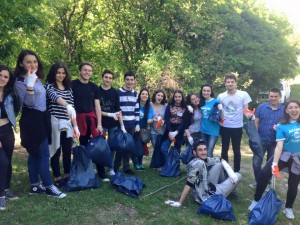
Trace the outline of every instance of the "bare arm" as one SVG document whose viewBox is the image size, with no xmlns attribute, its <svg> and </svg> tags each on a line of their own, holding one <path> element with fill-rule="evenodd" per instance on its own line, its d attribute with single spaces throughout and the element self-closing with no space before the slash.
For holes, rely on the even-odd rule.
<svg viewBox="0 0 300 225">
<path fill-rule="evenodd" d="M 95 104 L 95 109 L 97 121 L 97 129 L 101 134 L 103 133 L 102 122 L 101 110 L 100 101 L 99 99 L 96 99 L 94 100 Z"/>
<path fill-rule="evenodd" d="M 255 125 L 258 131 L 259 123 L 259 118 L 255 117 L 255 122 L 254 120 L 255 124 Z"/>
<path fill-rule="evenodd" d="M 277 145 L 276 145 L 274 153 L 274 157 L 273 162 L 278 162 L 282 153 L 283 148 L 284 140 L 279 140 L 278 142 L 277 140 Z"/>
<path fill-rule="evenodd" d="M 180 205 L 181 203 L 182 205 L 187 195 L 191 189 L 191 187 L 187 185 L 185 185 L 180 197 L 179 201 Z"/>
<path fill-rule="evenodd" d="M 245 110 L 243 111 L 248 110 L 248 104 L 246 104 L 243 106 L 243 110 Z M 247 116 L 247 112 L 246 114 L 244 111 L 244 116 L 248 118 Z"/>
</svg>

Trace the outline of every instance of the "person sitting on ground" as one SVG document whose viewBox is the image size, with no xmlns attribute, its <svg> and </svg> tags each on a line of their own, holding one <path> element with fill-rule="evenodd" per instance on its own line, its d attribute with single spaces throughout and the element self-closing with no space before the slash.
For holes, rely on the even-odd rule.
<svg viewBox="0 0 300 225">
<path fill-rule="evenodd" d="M 202 203 L 211 196 L 215 194 L 221 194 L 226 198 L 231 192 L 235 190 L 238 184 L 242 178 L 241 174 L 237 172 L 233 172 L 232 168 L 229 165 L 225 160 L 215 157 L 207 157 L 207 147 L 206 143 L 202 140 L 196 140 L 193 145 L 193 153 L 196 157 L 188 163 L 187 168 L 187 181 L 180 198 L 178 202 L 170 200 L 166 201 L 165 203 L 173 207 L 180 207 L 183 203 L 187 195 L 191 189 L 196 202 Z M 225 171 L 227 172 L 229 178 L 226 178 Z"/>
</svg>

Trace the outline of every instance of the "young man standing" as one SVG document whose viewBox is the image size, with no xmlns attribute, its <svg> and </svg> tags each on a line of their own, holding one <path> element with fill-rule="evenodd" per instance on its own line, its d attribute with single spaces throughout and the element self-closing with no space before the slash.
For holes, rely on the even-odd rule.
<svg viewBox="0 0 300 225">
<path fill-rule="evenodd" d="M 237 79 L 234 73 L 230 73 L 225 76 L 225 84 L 227 91 L 223 93 L 219 94 L 218 98 L 221 102 L 223 106 L 224 122 L 221 127 L 220 131 L 222 138 L 222 150 L 221 155 L 222 159 L 228 161 L 228 152 L 231 139 L 234 156 L 234 172 L 240 172 L 241 153 L 240 148 L 242 136 L 243 120 L 243 114 L 244 110 L 248 110 L 248 103 L 251 102 L 251 98 L 247 92 L 238 90 L 236 89 L 237 85 Z M 246 118 L 251 118 L 251 114 L 245 113 Z"/>
<path fill-rule="evenodd" d="M 79 139 L 81 145 L 86 145 L 91 138 L 92 137 L 96 137 L 103 133 L 101 117 L 100 96 L 100 92 L 98 86 L 92 82 L 90 80 L 93 70 L 92 64 L 87 62 L 82 62 L 79 66 L 79 79 L 73 80 L 72 83 L 72 87 L 74 98 L 74 103 L 75 109 L 77 116 L 77 122 L 79 130 L 81 135 Z M 100 165 L 96 165 L 99 177 L 105 182 L 109 181 L 105 173 L 104 167 Z"/>
<path fill-rule="evenodd" d="M 264 156 L 267 151 L 267 161 L 274 155 L 274 151 L 276 146 L 276 129 L 277 125 L 281 120 L 283 116 L 284 112 L 284 106 L 278 102 L 281 98 L 281 91 L 277 88 L 272 88 L 269 92 L 269 101 L 265 103 L 260 104 L 257 109 L 255 113 L 255 124 L 257 128 L 260 137 L 263 150 L 262 155 L 258 155 L 254 154 L 253 157 L 253 167 L 255 179 L 257 184 L 261 172 L 261 168 L 263 161 Z M 255 184 L 251 184 L 248 186 L 255 188 Z"/>
<path fill-rule="evenodd" d="M 116 89 L 111 86 L 114 78 L 114 76 L 113 72 L 109 70 L 105 70 L 102 74 L 102 84 L 99 88 L 100 92 L 100 99 L 102 119 L 102 123 L 104 130 L 104 131 L 108 132 L 108 139 L 113 139 L 115 132 L 118 128 L 118 127 L 120 123 L 121 130 L 125 133 L 127 132 L 126 131 L 123 123 L 118 92 Z M 115 175 L 113 168 L 109 168 L 109 172 L 107 173 L 111 176 Z M 114 160 L 115 153 L 113 150 L 112 152 L 112 158 L 114 162 Z"/>
<path fill-rule="evenodd" d="M 124 86 L 118 89 L 119 98 L 120 102 L 120 106 L 123 120 L 126 131 L 132 135 L 136 132 L 140 132 L 139 121 L 139 108 L 138 97 L 137 93 L 133 88 L 135 84 L 136 75 L 130 71 L 125 73 L 124 78 Z M 123 169 L 124 173 L 133 175 L 134 173 L 130 168 L 129 162 L 130 158 L 130 153 L 124 153 L 116 152 L 114 167 L 115 172 L 118 171 L 123 161 Z"/>
</svg>

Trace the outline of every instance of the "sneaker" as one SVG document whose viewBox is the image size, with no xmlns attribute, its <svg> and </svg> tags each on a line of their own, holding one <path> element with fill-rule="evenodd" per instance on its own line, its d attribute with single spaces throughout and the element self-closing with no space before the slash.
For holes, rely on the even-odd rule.
<svg viewBox="0 0 300 225">
<path fill-rule="evenodd" d="M 10 189 L 6 189 L 8 190 L 5 190 L 5 194 L 6 198 L 8 198 L 10 200 L 17 200 L 18 198 L 18 196 L 14 195 L 12 191 Z"/>
<path fill-rule="evenodd" d="M 257 184 L 255 183 L 247 185 L 251 188 L 256 189 Z"/>
<path fill-rule="evenodd" d="M 55 181 L 55 186 L 59 187 L 60 188 L 64 187 L 65 183 L 64 179 L 60 179 Z"/>
<path fill-rule="evenodd" d="M 48 188 L 46 188 L 46 195 L 58 198 L 65 198 L 66 196 L 66 194 L 61 192 L 56 186 L 53 185 Z"/>
<path fill-rule="evenodd" d="M 113 169 L 109 169 L 108 174 L 110 176 L 114 176 L 115 174 L 114 170 Z"/>
<path fill-rule="evenodd" d="M 256 206 L 258 202 L 254 200 L 253 200 L 248 208 L 249 211 L 252 211 L 255 206 Z"/>
<path fill-rule="evenodd" d="M 110 182 L 110 179 L 106 177 L 107 178 L 103 178 L 102 181 L 105 182 Z"/>
<path fill-rule="evenodd" d="M 292 208 L 285 208 L 285 210 L 283 212 L 286 216 L 288 219 L 294 219 L 295 218 L 293 213 Z"/>
<path fill-rule="evenodd" d="M 126 170 L 124 170 L 124 173 L 130 175 L 134 175 L 135 173 L 130 169 Z"/>
<path fill-rule="evenodd" d="M 30 195 L 37 194 L 44 194 L 46 192 L 46 188 L 41 184 L 37 185 L 31 186 L 30 193 L 29 192 Z"/>
<path fill-rule="evenodd" d="M 145 171 L 146 170 L 143 165 L 139 165 L 139 171 Z"/>
<path fill-rule="evenodd" d="M 0 198 L 0 210 L 3 210 L 1 211 L 6 210 L 6 203 L 5 198 Z"/>
</svg>

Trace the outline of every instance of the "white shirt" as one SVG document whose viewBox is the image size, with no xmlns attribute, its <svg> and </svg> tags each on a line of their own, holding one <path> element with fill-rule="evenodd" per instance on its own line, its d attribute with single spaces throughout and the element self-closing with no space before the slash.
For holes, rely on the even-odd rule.
<svg viewBox="0 0 300 225">
<path fill-rule="evenodd" d="M 237 90 L 235 94 L 231 95 L 228 94 L 227 91 L 218 95 L 217 99 L 219 99 L 223 105 L 224 113 L 224 122 L 223 127 L 232 128 L 238 128 L 243 127 L 243 113 L 244 105 L 245 105 L 252 101 L 248 93 L 244 91 Z"/>
</svg>

